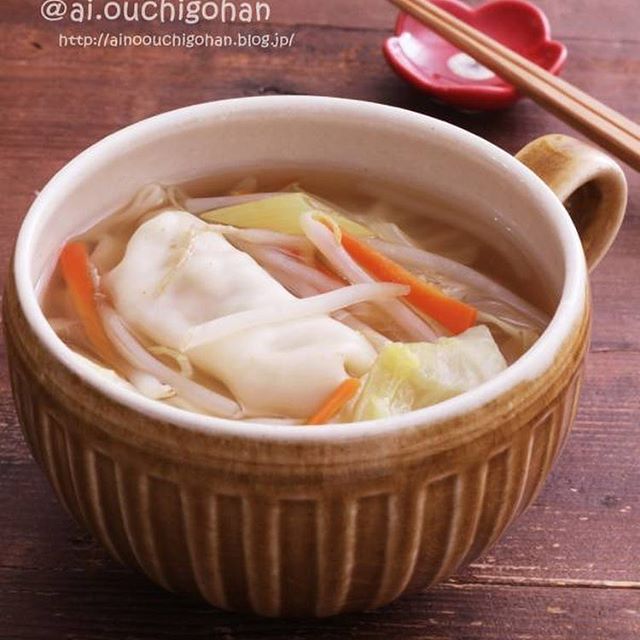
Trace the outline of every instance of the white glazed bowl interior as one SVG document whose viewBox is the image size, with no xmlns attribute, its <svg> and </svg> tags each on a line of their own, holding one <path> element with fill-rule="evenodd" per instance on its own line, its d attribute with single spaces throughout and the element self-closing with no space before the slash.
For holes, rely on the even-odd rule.
<svg viewBox="0 0 640 640">
<path fill-rule="evenodd" d="M 431 424 L 476 409 L 514 386 L 543 372 L 550 364 L 583 311 L 587 275 L 583 252 L 576 230 L 561 203 L 539 178 L 507 153 L 476 136 L 438 120 L 399 109 L 363 102 L 321 97 L 262 97 L 207 103 L 156 116 L 111 135 L 75 158 L 49 182 L 31 207 L 20 232 L 15 255 L 16 282 L 21 306 L 40 340 L 63 363 L 113 399 L 147 415 L 191 429 L 278 440 L 319 440 L 364 437 L 368 434 Z M 278 165 L 350 170 L 369 180 L 382 179 L 448 199 L 462 215 L 462 226 L 490 233 L 502 233 L 525 252 L 542 273 L 558 301 L 557 311 L 545 334 L 529 352 L 502 374 L 472 391 L 435 406 L 398 417 L 371 422 L 304 428 L 241 423 L 193 414 L 158 403 L 112 384 L 74 359 L 43 317 L 35 289 L 65 241 L 128 201 L 141 186 L 153 182 L 169 184 L 246 167 Z"/>
</svg>

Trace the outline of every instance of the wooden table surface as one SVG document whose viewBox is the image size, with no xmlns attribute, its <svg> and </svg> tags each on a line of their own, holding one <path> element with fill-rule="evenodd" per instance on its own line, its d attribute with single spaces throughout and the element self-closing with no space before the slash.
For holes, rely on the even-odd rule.
<svg viewBox="0 0 640 640">
<path fill-rule="evenodd" d="M 320 621 L 269 621 L 230 614 L 166 593 L 109 558 L 64 512 L 26 449 L 14 415 L 4 355 L 0 361 L 0 639 L 51 639 L 281 638 L 528 639 L 630 640 L 640 637 L 640 324 L 640 177 L 629 170 L 631 204 L 618 242 L 592 279 L 596 313 L 592 346 L 580 412 L 570 440 L 541 496 L 489 553 L 443 585 L 375 612 Z M 0 138 L 2 142 L 0 244 L 4 270 L 17 229 L 32 199 L 53 173 L 89 144 L 124 125 L 167 109 L 213 99 L 273 93 L 324 94 L 388 103 L 447 119 L 513 152 L 535 136 L 568 129 L 527 100 L 503 114 L 461 115 L 434 105 L 393 75 L 379 52 L 395 14 L 382 0 L 272 0 L 273 17 L 266 31 L 297 34 L 294 48 L 278 50 L 142 49 L 59 48 L 58 33 L 95 33 L 95 27 L 44 22 L 39 11 L 41 0 L 2 0 L 0 10 L 2 76 Z M 537 0 L 570 52 L 565 77 L 636 120 L 640 120 L 640 34 L 636 0 Z M 136 32 L 146 33 L 156 27 L 142 26 Z"/>
</svg>

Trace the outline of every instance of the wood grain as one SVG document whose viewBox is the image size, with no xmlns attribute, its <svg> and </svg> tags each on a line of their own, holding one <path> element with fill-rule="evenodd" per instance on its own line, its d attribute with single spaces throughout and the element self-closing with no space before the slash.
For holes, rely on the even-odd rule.
<svg viewBox="0 0 640 640">
<path fill-rule="evenodd" d="M 629 171 L 631 205 L 620 238 L 593 278 L 595 309 L 593 344 L 578 422 L 551 478 L 531 509 L 513 526 L 499 545 L 447 584 L 374 613 L 316 622 L 273 622 L 233 616 L 166 594 L 113 561 L 63 513 L 23 444 L 11 403 L 4 353 L 0 355 L 0 639 L 215 638 L 375 638 L 538 639 L 629 639 L 640 636 L 640 399 L 640 283 L 637 278 L 640 241 L 640 177 Z M 297 45 L 291 50 L 138 50 L 60 49 L 57 45 L 58 26 L 45 23 L 38 14 L 39 0 L 3 0 L 0 12 L 3 36 L 0 40 L 0 112 L 2 215 L 0 219 L 0 256 L 5 266 L 20 222 L 34 194 L 56 170 L 89 144 L 121 126 L 161 111 L 204 100 L 273 93 L 317 93 L 385 102 L 443 118 L 470 130 L 513 152 L 538 135 L 570 130 L 527 100 L 507 112 L 486 116 L 454 113 L 429 101 L 392 75 L 380 54 L 380 46 L 394 19 L 394 10 L 381 0 L 273 1 L 274 19 L 268 30 L 297 33 Z M 537 0 L 550 17 L 555 36 L 566 41 L 570 51 L 565 77 L 635 120 L 640 120 L 640 39 L 635 0 L 611 0 L 602 18 L 602 4 L 596 0 Z M 74 32 L 92 32 L 88 26 Z"/>
</svg>

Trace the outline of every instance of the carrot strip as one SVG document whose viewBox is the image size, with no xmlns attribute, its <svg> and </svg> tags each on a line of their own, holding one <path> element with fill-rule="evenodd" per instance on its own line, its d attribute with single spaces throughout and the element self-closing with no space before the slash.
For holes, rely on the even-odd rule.
<svg viewBox="0 0 640 640">
<path fill-rule="evenodd" d="M 96 300 L 96 290 L 91 272 L 91 265 L 85 244 L 78 242 L 72 242 L 64 247 L 60 255 L 59 264 L 63 278 L 68 288 L 74 308 L 80 320 L 90 342 L 100 357 L 113 364 L 118 363 L 120 359 L 115 350 L 104 329 L 98 310 Z"/>
<path fill-rule="evenodd" d="M 357 393 L 361 384 L 360 380 L 356 378 L 348 378 L 338 386 L 334 392 L 329 396 L 316 414 L 307 421 L 308 426 L 325 424 L 331 420 Z"/>
<path fill-rule="evenodd" d="M 435 286 L 420 279 L 406 269 L 348 233 L 342 230 L 342 245 L 351 256 L 355 260 L 373 276 L 382 281 L 408 285 L 412 289 L 406 297 L 407 301 L 434 319 L 454 334 L 460 334 L 476 324 L 477 312 L 475 308 L 447 295 Z"/>
</svg>

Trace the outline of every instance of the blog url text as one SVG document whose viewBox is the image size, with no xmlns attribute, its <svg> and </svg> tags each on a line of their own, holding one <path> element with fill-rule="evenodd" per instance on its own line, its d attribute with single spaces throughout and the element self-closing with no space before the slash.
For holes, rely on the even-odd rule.
<svg viewBox="0 0 640 640">
<path fill-rule="evenodd" d="M 131 34 L 102 32 L 95 35 L 72 35 L 58 34 L 58 46 L 66 48 L 89 48 L 93 47 L 104 48 L 148 47 L 171 48 L 247 48 L 278 49 L 294 47 L 296 33 L 286 34 L 274 33 L 268 34 L 248 33 L 239 33 L 232 35 L 198 34 L 190 33 L 148 34 Z"/>
</svg>

